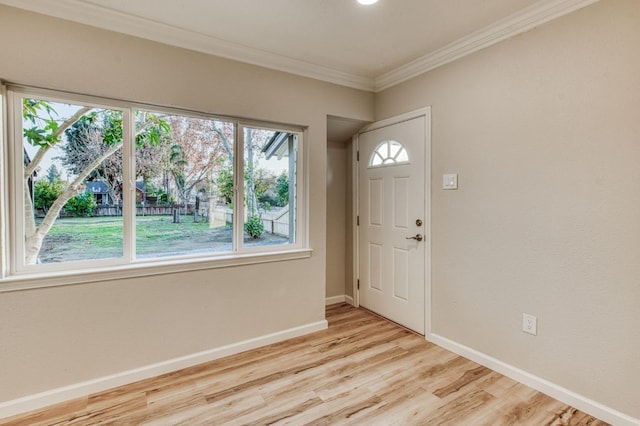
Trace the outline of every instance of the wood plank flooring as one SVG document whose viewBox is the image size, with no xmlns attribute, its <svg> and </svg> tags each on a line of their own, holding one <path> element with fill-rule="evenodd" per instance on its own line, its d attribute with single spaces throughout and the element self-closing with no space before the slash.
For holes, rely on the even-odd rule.
<svg viewBox="0 0 640 426">
<path fill-rule="evenodd" d="M 536 425 L 607 425 L 593 417 L 428 342 L 423 338 L 366 311 L 342 304 L 327 307 L 328 330 L 323 331 L 117 388 L 0 421 L 0 425 L 269 425 Z"/>
</svg>

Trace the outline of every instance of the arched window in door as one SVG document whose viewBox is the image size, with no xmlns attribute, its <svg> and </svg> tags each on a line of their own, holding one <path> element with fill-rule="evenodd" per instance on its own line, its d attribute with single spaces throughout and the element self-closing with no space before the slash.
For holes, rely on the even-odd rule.
<svg viewBox="0 0 640 426">
<path fill-rule="evenodd" d="M 380 143 L 373 152 L 369 162 L 369 167 L 376 167 L 400 164 L 409 162 L 409 157 L 406 148 L 399 142 L 392 140 L 388 140 Z"/>
</svg>

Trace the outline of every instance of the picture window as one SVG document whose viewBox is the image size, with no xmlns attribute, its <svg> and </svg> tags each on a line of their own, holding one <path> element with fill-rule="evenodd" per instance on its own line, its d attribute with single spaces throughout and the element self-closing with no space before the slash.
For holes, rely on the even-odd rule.
<svg viewBox="0 0 640 426">
<path fill-rule="evenodd" d="M 302 169 L 302 129 L 154 107 L 139 108 L 127 103 L 53 93 L 12 88 L 7 92 L 12 125 L 3 159 L 13 163 L 8 201 L 9 225 L 11 230 L 9 275 L 42 271 L 60 271 L 172 259 L 197 258 L 280 251 L 304 247 L 300 238 L 304 215 L 300 208 Z"/>
</svg>

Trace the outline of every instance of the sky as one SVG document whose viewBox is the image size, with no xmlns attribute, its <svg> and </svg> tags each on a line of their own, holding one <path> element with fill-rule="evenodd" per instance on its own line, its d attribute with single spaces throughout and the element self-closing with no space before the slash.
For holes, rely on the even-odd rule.
<svg viewBox="0 0 640 426">
<path fill-rule="evenodd" d="M 59 147 L 53 147 L 42 160 L 37 171 L 38 177 L 44 178 L 52 164 L 55 164 L 59 171 L 60 171 L 62 180 L 66 180 L 72 178 L 65 171 L 61 161 L 55 158 L 65 155 Z M 72 105 L 53 102 L 49 102 L 58 115 L 53 118 L 58 118 L 62 121 L 67 118 L 72 116 L 82 106 L 76 105 Z M 32 159 L 40 148 L 29 144 L 26 140 L 22 142 L 25 149 Z M 31 127 L 34 125 L 30 122 L 23 119 L 23 127 Z"/>
</svg>

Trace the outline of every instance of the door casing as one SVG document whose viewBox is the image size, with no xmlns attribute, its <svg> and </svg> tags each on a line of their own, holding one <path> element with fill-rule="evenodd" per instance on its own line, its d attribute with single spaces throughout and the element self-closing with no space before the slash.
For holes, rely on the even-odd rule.
<svg viewBox="0 0 640 426">
<path fill-rule="evenodd" d="M 424 216 L 425 248 L 424 276 L 425 284 L 425 338 L 431 336 L 431 213 L 431 108 L 430 106 L 373 123 L 361 129 L 359 133 L 353 136 L 352 151 L 352 191 L 351 198 L 353 206 L 352 224 L 353 272 L 352 282 L 353 290 L 353 304 L 356 308 L 360 306 L 358 285 L 360 272 L 359 257 L 359 238 L 358 219 L 360 215 L 359 196 L 358 161 L 359 150 L 358 137 L 361 132 L 370 131 L 420 117 L 425 117 L 425 153 L 424 164 L 426 168 L 424 185 L 425 197 Z"/>
</svg>

